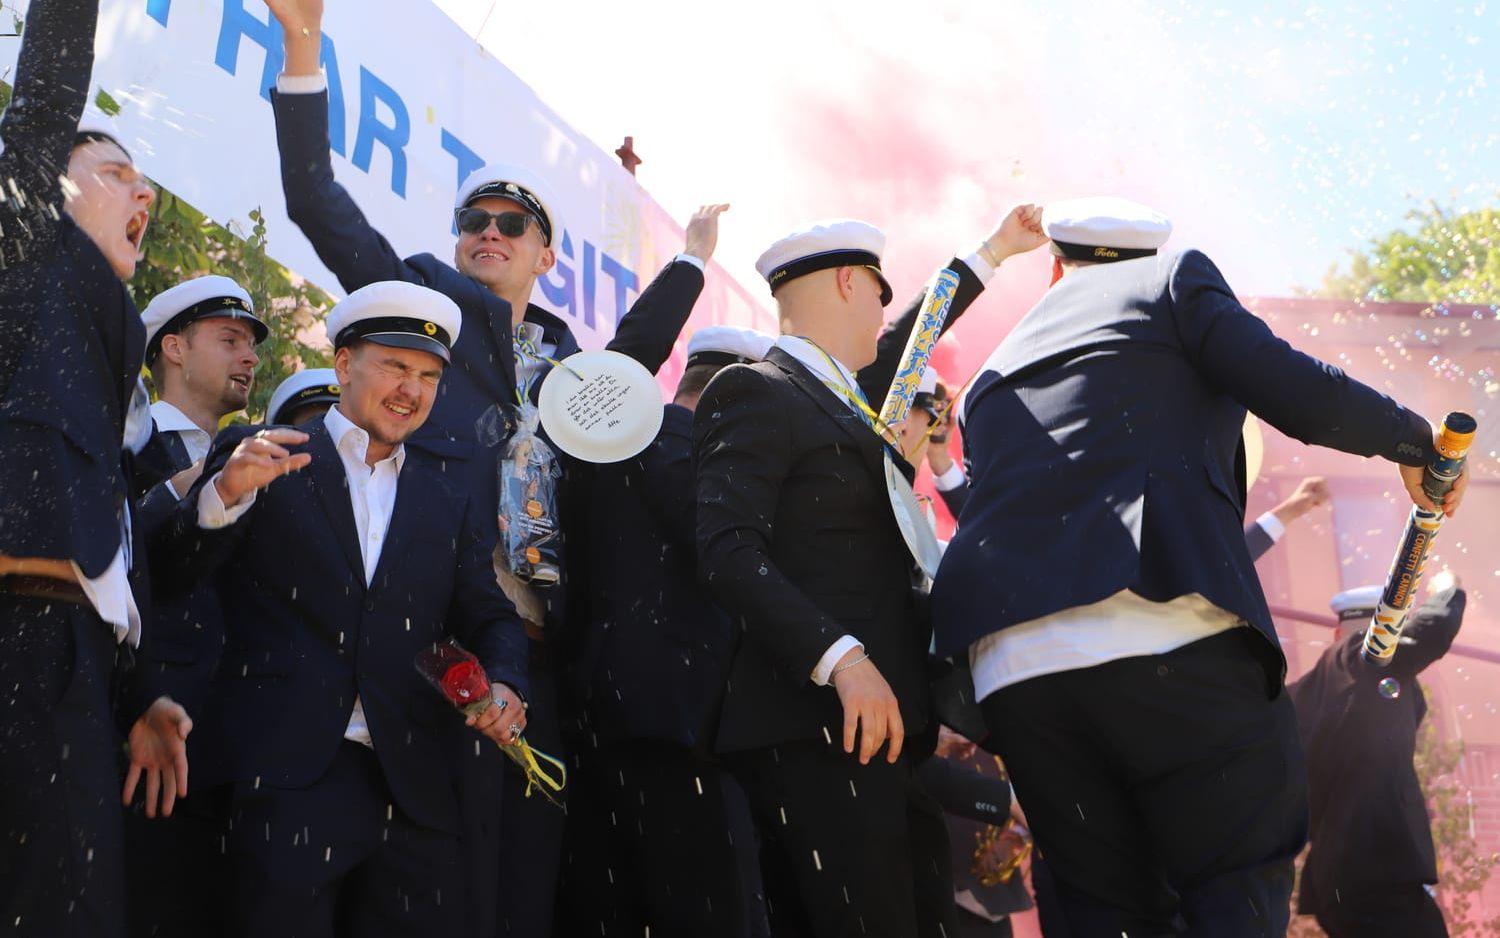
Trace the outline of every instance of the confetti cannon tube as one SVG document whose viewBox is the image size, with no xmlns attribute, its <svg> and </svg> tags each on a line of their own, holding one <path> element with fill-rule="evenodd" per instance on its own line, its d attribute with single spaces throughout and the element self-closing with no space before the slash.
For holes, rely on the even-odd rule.
<svg viewBox="0 0 1500 938">
<path fill-rule="evenodd" d="M 1395 653 L 1405 619 L 1412 605 L 1433 542 L 1444 521 L 1443 511 L 1430 512 L 1413 506 L 1398 549 L 1394 557 L 1383 594 L 1365 636 L 1362 652 L 1364 657 L 1382 666 L 1390 663 Z M 1446 417 L 1436 447 L 1437 454 L 1425 472 L 1422 486 L 1425 494 L 1439 505 L 1461 474 L 1477 425 L 1472 416 L 1454 411 Z"/>
<path fill-rule="evenodd" d="M 915 324 L 909 337 L 892 384 L 879 413 L 880 427 L 896 427 L 907 416 L 933 349 L 940 337 L 960 281 L 959 275 L 950 269 L 943 269 L 937 273 L 929 283 Z"/>
</svg>

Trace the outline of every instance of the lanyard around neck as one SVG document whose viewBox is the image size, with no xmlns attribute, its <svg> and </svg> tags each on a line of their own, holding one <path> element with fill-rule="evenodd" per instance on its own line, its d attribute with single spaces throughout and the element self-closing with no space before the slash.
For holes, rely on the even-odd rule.
<svg viewBox="0 0 1500 938">
<path fill-rule="evenodd" d="M 895 434 L 873 409 L 856 386 L 852 388 L 835 378 L 819 376 L 819 380 L 830 390 L 839 396 L 851 406 L 864 418 L 865 422 L 888 442 L 895 438 Z M 827 363 L 832 374 L 842 376 L 842 371 L 831 356 L 816 343 L 803 336 L 797 336 L 816 350 Z"/>
</svg>

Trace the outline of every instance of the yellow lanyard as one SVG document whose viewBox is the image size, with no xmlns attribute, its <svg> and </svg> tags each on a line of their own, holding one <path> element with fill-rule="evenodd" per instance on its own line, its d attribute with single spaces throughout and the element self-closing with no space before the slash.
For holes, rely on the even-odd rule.
<svg viewBox="0 0 1500 938">
<path fill-rule="evenodd" d="M 949 400 L 936 417 L 929 425 L 920 439 L 915 444 L 911 454 L 902 452 L 909 462 L 912 455 L 921 450 L 922 446 L 928 442 L 938 426 L 942 424 L 970 385 L 978 375 L 977 371 L 972 374 Z"/>
<path fill-rule="evenodd" d="M 555 805 L 561 806 L 561 802 L 552 794 L 562 790 L 566 784 L 567 777 L 566 766 L 557 758 L 532 748 L 526 740 L 522 739 L 515 743 L 507 745 L 500 745 L 501 750 L 520 767 L 527 781 L 525 796 L 529 798 L 534 788 Z M 556 777 L 551 776 L 542 768 L 541 761 L 556 770 Z"/>
<path fill-rule="evenodd" d="M 889 443 L 897 438 L 892 430 L 873 409 L 857 389 L 852 389 L 839 381 L 831 378 L 819 376 L 821 382 L 830 390 L 837 394 L 866 418 L 866 423 Z M 831 372 L 835 375 L 841 375 L 842 371 L 829 354 L 807 337 L 797 336 L 819 352 L 828 364 Z"/>
</svg>

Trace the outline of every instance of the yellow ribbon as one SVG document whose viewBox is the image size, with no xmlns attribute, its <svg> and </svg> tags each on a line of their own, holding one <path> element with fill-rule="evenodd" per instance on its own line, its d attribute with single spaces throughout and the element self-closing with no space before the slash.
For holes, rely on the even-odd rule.
<svg viewBox="0 0 1500 938">
<path fill-rule="evenodd" d="M 534 788 L 555 805 L 563 807 L 553 793 L 562 791 L 567 782 L 567 772 L 565 764 L 556 758 L 532 747 L 524 738 L 513 744 L 498 744 L 502 750 L 522 771 L 527 781 L 525 796 L 529 798 Z M 549 776 L 542 766 L 543 761 L 556 770 L 557 777 Z"/>
<path fill-rule="evenodd" d="M 897 436 L 873 409 L 860 392 L 854 390 L 835 379 L 819 376 L 821 383 L 841 397 L 866 417 L 872 429 L 889 442 L 895 442 Z M 841 370 L 829 354 L 814 342 L 806 337 L 800 337 L 820 353 L 828 364 L 833 374 L 837 375 L 842 374 Z"/>
</svg>

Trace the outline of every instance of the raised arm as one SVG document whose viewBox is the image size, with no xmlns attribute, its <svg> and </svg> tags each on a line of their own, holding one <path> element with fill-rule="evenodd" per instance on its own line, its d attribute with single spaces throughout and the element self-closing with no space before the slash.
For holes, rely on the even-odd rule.
<svg viewBox="0 0 1500 938">
<path fill-rule="evenodd" d="M 775 392 L 768 379 L 753 369 L 732 365 L 715 376 L 702 395 L 694 420 L 694 455 L 697 466 L 696 489 L 696 520 L 700 578 L 725 612 L 744 625 L 745 639 L 761 647 L 794 687 L 808 680 L 822 656 L 846 632 L 781 572 L 771 556 L 773 526 L 782 482 L 792 466 L 789 431 L 774 408 Z"/>
<path fill-rule="evenodd" d="M 1169 285 L 1173 314 L 1184 351 L 1207 381 L 1288 436 L 1308 444 L 1325 446 L 1362 456 L 1379 456 L 1419 472 L 1433 454 L 1433 431 L 1426 419 L 1334 367 L 1300 352 L 1275 335 L 1263 321 L 1240 305 L 1214 263 L 1199 251 L 1187 251 L 1177 260 Z"/>
<path fill-rule="evenodd" d="M 684 254 L 672 260 L 642 292 L 627 314 L 623 316 L 606 348 L 633 357 L 655 374 L 666 361 L 704 286 L 705 278 L 704 270 L 716 247 L 719 215 L 728 209 L 727 203 L 702 206 L 687 225 Z"/>
<path fill-rule="evenodd" d="M 425 284 L 425 278 L 409 267 L 389 243 L 369 222 L 347 191 L 335 180 L 330 156 L 327 84 L 320 67 L 322 0 L 269 0 L 268 5 L 283 27 L 287 64 L 272 95 L 283 186 L 288 215 L 308 239 L 321 261 L 333 272 L 345 289 L 351 291 L 377 281 L 396 280 Z"/>
<path fill-rule="evenodd" d="M 71 152 L 90 86 L 99 0 L 33 0 L 27 13 L 11 101 L 0 121 L 0 249 L 0 270 L 35 259 L 50 250 L 63 209 L 62 178 L 66 175 Z M 9 332 L 32 310 L 0 303 L 0 330 Z"/>
<path fill-rule="evenodd" d="M 942 329 L 945 334 L 982 292 L 999 263 L 1013 255 L 1035 249 L 1046 241 L 1040 225 L 1041 210 L 1038 206 L 1028 204 L 1015 207 L 1003 217 L 993 233 L 983 242 L 977 252 L 964 259 L 954 258 L 945 266 L 959 275 L 960 281 Z M 889 323 L 878 339 L 876 361 L 859 372 L 857 377 L 861 390 L 876 408 L 883 402 L 897 371 L 908 339 L 920 313 L 925 296 L 925 285 L 923 291 L 916 296 L 896 319 Z"/>
</svg>

